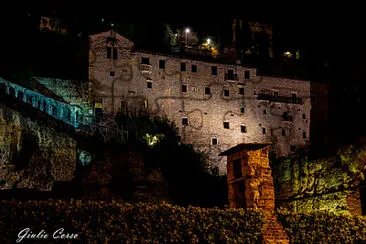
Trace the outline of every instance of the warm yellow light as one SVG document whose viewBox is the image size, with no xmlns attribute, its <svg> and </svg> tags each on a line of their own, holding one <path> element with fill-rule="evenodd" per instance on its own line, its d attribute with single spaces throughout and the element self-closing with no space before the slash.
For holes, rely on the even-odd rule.
<svg viewBox="0 0 366 244">
<path fill-rule="evenodd" d="M 211 41 L 208 37 L 207 42 L 209 45 Z"/>
<path fill-rule="evenodd" d="M 287 51 L 283 54 L 288 55 L 292 54 L 288 51 Z"/>
</svg>

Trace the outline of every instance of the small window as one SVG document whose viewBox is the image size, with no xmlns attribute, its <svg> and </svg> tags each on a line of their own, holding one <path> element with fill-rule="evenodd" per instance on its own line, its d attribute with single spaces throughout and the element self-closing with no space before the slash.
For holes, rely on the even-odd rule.
<svg viewBox="0 0 366 244">
<path fill-rule="evenodd" d="M 273 96 L 275 100 L 278 100 L 278 95 L 279 95 L 278 91 L 274 91 Z"/>
<path fill-rule="evenodd" d="M 159 60 L 159 69 L 165 69 L 165 60 Z"/>
<path fill-rule="evenodd" d="M 150 63 L 149 58 L 143 57 L 142 56 L 141 63 L 141 64 L 145 64 L 150 65 Z"/>
<path fill-rule="evenodd" d="M 181 62 L 180 67 L 181 72 L 182 71 L 186 71 L 186 64 L 187 63 Z"/>
<path fill-rule="evenodd" d="M 213 137 L 211 141 L 212 145 L 218 145 L 218 139 L 215 137 Z"/>
<path fill-rule="evenodd" d="M 152 88 L 152 82 L 151 81 L 147 81 L 147 88 Z"/>
<path fill-rule="evenodd" d="M 246 133 L 247 131 L 247 129 L 245 125 L 241 125 L 241 131 L 242 133 Z"/>
<path fill-rule="evenodd" d="M 229 126 L 229 122 L 223 122 L 223 125 L 225 129 L 229 129 L 230 127 Z"/>
<path fill-rule="evenodd" d="M 230 90 L 224 89 L 224 95 L 225 97 L 229 97 L 230 92 L 228 91 Z"/>
<path fill-rule="evenodd" d="M 213 75 L 217 75 L 217 66 L 211 66 L 211 74 Z"/>
<path fill-rule="evenodd" d="M 306 119 L 306 115 L 304 114 L 302 114 L 302 119 Z"/>
<path fill-rule="evenodd" d="M 148 100 L 144 100 L 144 108 L 148 108 Z"/>
<path fill-rule="evenodd" d="M 241 107 L 240 110 L 241 113 L 244 113 L 245 111 L 244 107 Z"/>
<path fill-rule="evenodd" d="M 110 71 L 110 76 L 115 76 L 115 72 L 114 71 Z"/>
<path fill-rule="evenodd" d="M 121 101 L 121 112 L 125 114 L 129 113 L 128 112 L 128 102 L 126 101 Z"/>
<path fill-rule="evenodd" d="M 118 59 L 118 52 L 116 47 L 113 47 L 113 59 L 116 60 Z"/>
<path fill-rule="evenodd" d="M 303 131 L 303 138 L 305 139 L 307 136 L 305 131 Z"/>
<path fill-rule="evenodd" d="M 263 127 L 262 130 L 262 134 L 266 134 L 266 128 Z"/>
<path fill-rule="evenodd" d="M 292 93 L 292 103 L 295 103 L 296 105 L 297 101 L 297 95 L 294 93 Z"/>
<path fill-rule="evenodd" d="M 290 151 L 294 152 L 296 150 L 296 146 L 292 145 L 290 147 Z"/>
<path fill-rule="evenodd" d="M 266 115 L 266 110 L 263 110 L 263 114 Z"/>
<path fill-rule="evenodd" d="M 183 117 L 182 120 L 182 125 L 188 125 L 188 118 L 187 117 Z"/>
<path fill-rule="evenodd" d="M 106 53 L 107 59 L 111 59 L 112 57 L 112 48 L 110 47 L 106 47 Z"/>
<path fill-rule="evenodd" d="M 182 85 L 181 88 L 182 92 L 186 93 L 187 91 L 187 85 Z"/>
<path fill-rule="evenodd" d="M 209 94 L 207 95 L 211 94 L 210 87 L 205 87 L 205 94 Z"/>
<path fill-rule="evenodd" d="M 285 129 L 282 129 L 282 136 L 285 136 L 286 134 L 286 133 Z"/>
<path fill-rule="evenodd" d="M 244 88 L 239 88 L 239 93 L 240 95 L 244 95 Z"/>
<path fill-rule="evenodd" d="M 288 119 L 288 112 L 283 112 L 283 120 L 287 121 Z"/>
<path fill-rule="evenodd" d="M 191 72 L 196 73 L 197 71 L 197 65 L 193 65 L 193 63 L 191 67 Z"/>
<path fill-rule="evenodd" d="M 244 71 L 245 80 L 246 79 L 250 79 L 250 72 L 248 71 Z"/>
</svg>

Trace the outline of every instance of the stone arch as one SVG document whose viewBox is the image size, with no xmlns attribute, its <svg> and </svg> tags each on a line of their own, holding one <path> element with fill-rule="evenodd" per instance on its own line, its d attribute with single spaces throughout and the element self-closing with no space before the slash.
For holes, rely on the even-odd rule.
<svg viewBox="0 0 366 244">
<path fill-rule="evenodd" d="M 24 94 L 22 90 L 18 90 L 17 94 L 17 98 L 22 101 L 24 101 Z"/>
<path fill-rule="evenodd" d="M 15 89 L 13 87 L 9 87 L 8 92 L 8 93 L 11 97 L 15 97 Z"/>
</svg>

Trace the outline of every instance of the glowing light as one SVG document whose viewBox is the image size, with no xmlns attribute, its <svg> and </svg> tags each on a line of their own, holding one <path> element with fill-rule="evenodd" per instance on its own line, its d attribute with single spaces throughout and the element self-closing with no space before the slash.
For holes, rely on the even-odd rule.
<svg viewBox="0 0 366 244">
<path fill-rule="evenodd" d="M 288 51 L 287 51 L 283 54 L 288 55 L 292 54 Z"/>
<path fill-rule="evenodd" d="M 185 30 L 186 33 L 189 33 L 190 31 L 189 27 L 188 29 L 187 27 Z"/>
<path fill-rule="evenodd" d="M 207 42 L 209 45 L 211 42 L 211 41 L 208 37 Z"/>
</svg>

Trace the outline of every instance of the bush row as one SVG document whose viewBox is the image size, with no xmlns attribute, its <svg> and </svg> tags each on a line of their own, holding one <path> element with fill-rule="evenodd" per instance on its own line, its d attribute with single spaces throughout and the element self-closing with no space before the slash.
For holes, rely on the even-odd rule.
<svg viewBox="0 0 366 244">
<path fill-rule="evenodd" d="M 16 241 L 19 231 L 25 228 L 30 228 L 34 234 L 44 229 L 52 237 L 52 233 L 59 228 L 64 228 L 66 233 L 78 233 L 78 239 L 91 240 L 121 241 L 125 243 L 183 243 L 260 243 L 261 239 L 262 214 L 255 210 L 231 209 L 208 209 L 190 206 L 186 208 L 172 205 L 167 203 L 155 204 L 142 203 L 134 204 L 114 202 L 70 200 L 72 201 L 49 200 L 45 201 L 0 201 L 1 220 L 0 227 L 0 236 L 12 242 Z"/>
<path fill-rule="evenodd" d="M 320 211 L 304 213 L 294 213 L 284 210 L 278 211 L 280 220 L 285 228 L 288 235 L 290 237 L 291 243 L 366 243 L 366 217 L 351 215 L 347 213 L 337 213 L 325 211 Z"/>
</svg>

